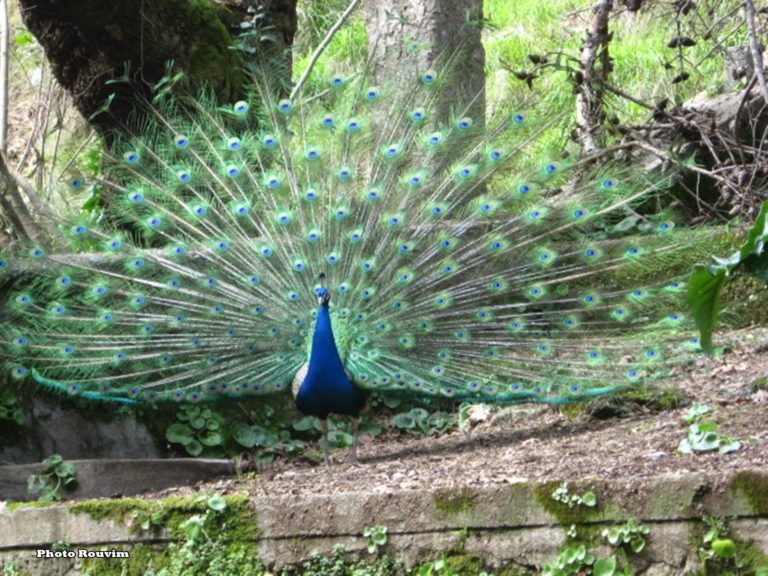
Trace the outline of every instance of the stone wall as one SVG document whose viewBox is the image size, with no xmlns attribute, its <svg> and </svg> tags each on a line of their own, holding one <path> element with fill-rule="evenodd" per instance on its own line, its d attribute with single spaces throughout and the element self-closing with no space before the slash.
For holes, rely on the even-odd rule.
<svg viewBox="0 0 768 576">
<path fill-rule="evenodd" d="M 410 567 L 455 552 L 476 557 L 491 570 L 514 566 L 533 571 L 554 560 L 563 546 L 584 541 L 597 556 L 611 553 L 600 532 L 634 518 L 650 528 L 643 551 L 630 555 L 635 573 L 655 576 L 694 573 L 701 567 L 698 553 L 706 527 L 704 518 L 727 519 L 731 537 L 740 549 L 749 549 L 755 562 L 768 564 L 768 470 L 756 470 L 712 476 L 675 476 L 615 481 L 597 479 L 567 483 L 569 495 L 596 494 L 597 506 L 567 505 L 551 497 L 562 482 L 512 484 L 494 487 L 458 486 L 454 489 L 403 491 L 381 494 L 351 493 L 328 495 L 257 497 L 245 499 L 251 531 L 247 532 L 261 561 L 274 571 L 317 555 L 329 555 L 337 544 L 343 545 L 350 557 L 367 557 L 364 528 L 380 524 L 388 528 L 388 542 L 382 551 Z M 66 542 L 69 549 L 131 549 L 140 544 L 162 547 L 174 539 L 171 527 L 142 531 L 126 526 L 124 519 L 133 503 L 122 500 L 98 500 L 52 507 L 21 507 L 0 512 L 0 560 L 13 561 L 15 567 L 33 574 L 77 574 L 78 559 L 36 559 L 36 549 L 50 549 L 55 542 Z M 178 499 L 173 506 L 185 508 Z"/>
</svg>

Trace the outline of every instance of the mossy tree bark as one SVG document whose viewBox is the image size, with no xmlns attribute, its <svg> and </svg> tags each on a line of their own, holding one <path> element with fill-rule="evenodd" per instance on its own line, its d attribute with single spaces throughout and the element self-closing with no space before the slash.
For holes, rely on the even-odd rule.
<svg viewBox="0 0 768 576">
<path fill-rule="evenodd" d="M 296 0 L 124 0 L 20 0 L 25 24 L 43 46 L 57 79 L 73 97 L 76 107 L 102 133 L 125 122 L 134 109 L 137 96 L 147 96 L 153 86 L 166 74 L 168 62 L 173 62 L 175 70 L 184 72 L 192 87 L 206 82 L 222 102 L 235 100 L 243 92 L 243 53 L 232 49 L 240 33 L 252 22 L 263 31 L 255 58 L 269 58 L 279 55 L 288 58 L 286 49 L 291 46 L 296 29 Z M 100 111 L 110 94 L 116 94 L 107 114 Z M 107 83 L 127 73 L 131 82 Z"/>
</svg>

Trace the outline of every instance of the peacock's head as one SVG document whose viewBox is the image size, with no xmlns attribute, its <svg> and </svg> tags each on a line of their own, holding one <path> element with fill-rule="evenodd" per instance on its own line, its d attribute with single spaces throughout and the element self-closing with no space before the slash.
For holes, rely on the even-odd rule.
<svg viewBox="0 0 768 576">
<path fill-rule="evenodd" d="M 318 304 L 321 306 L 328 307 L 330 299 L 330 292 L 324 287 L 320 287 L 315 290 L 315 293 L 318 299 Z"/>
<path fill-rule="evenodd" d="M 327 288 L 321 285 L 315 289 L 315 293 L 318 299 L 318 304 L 324 307 L 328 307 L 330 299 L 330 293 Z M 322 284 L 325 279 L 325 273 L 322 273 L 317 277 Z"/>
</svg>

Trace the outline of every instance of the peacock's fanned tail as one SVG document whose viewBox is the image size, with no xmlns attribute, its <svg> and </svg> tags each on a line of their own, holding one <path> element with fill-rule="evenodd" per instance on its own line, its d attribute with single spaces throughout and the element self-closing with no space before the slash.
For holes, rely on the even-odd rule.
<svg viewBox="0 0 768 576">
<path fill-rule="evenodd" d="M 684 269 L 665 275 L 669 262 L 690 248 L 668 220 L 651 218 L 644 233 L 617 239 L 599 233 L 657 195 L 665 185 L 619 165 L 594 168 L 557 162 L 526 169 L 522 154 L 548 123 L 517 113 L 473 122 L 459 106 L 445 122 L 431 117 L 450 80 L 430 70 L 416 75 L 410 88 L 370 87 L 364 77 L 333 77 L 324 91 L 293 102 L 278 98 L 256 77 L 251 99 L 222 107 L 206 98 L 167 100 L 149 107 L 149 117 L 132 128 L 133 136 L 118 143 L 101 187 L 111 209 L 102 216 L 71 216 L 62 227 L 71 247 L 69 253 L 49 253 L 37 245 L 0 259 L 0 274 L 15 278 L 3 310 L 1 351 L 10 374 L 68 394 L 124 402 L 200 401 L 253 396 L 288 389 L 296 372 L 307 360 L 319 286 L 332 291 L 331 309 L 338 347 L 355 384 L 363 388 L 503 403 L 572 401 L 663 377 L 685 352 L 698 347 L 683 309 Z"/>
</svg>

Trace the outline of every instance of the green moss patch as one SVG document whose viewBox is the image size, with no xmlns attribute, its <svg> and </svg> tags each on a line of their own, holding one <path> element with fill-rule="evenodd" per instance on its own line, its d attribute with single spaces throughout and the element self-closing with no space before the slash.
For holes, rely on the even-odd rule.
<svg viewBox="0 0 768 576">
<path fill-rule="evenodd" d="M 59 505 L 61 504 L 59 502 L 51 501 L 43 501 L 35 500 L 37 501 L 21 502 L 12 502 L 6 505 L 6 509 L 9 511 L 13 511 L 18 509 L 37 508 L 44 508 Z"/>
<path fill-rule="evenodd" d="M 752 471 L 745 471 L 737 473 L 730 488 L 746 500 L 749 505 L 751 512 L 756 515 L 768 515 L 768 474 Z"/>
<path fill-rule="evenodd" d="M 79 501 L 68 508 L 74 514 L 85 514 L 97 521 L 109 520 L 117 524 L 130 526 L 134 531 L 165 528 L 172 539 L 184 537 L 182 526 L 192 515 L 205 513 L 207 509 L 206 498 L 187 496 L 174 496 L 162 500 L 150 501 L 133 498 L 114 500 L 99 499 Z M 224 496 L 226 507 L 224 511 L 211 517 L 211 524 L 206 528 L 211 538 L 220 537 L 227 541 L 254 541 L 258 539 L 259 533 L 256 516 L 250 505 L 250 498 L 245 495 Z"/>
<path fill-rule="evenodd" d="M 456 489 L 444 488 L 436 490 L 433 496 L 433 504 L 436 511 L 446 515 L 455 515 L 467 512 L 474 506 L 476 496 L 469 488 Z"/>
</svg>

